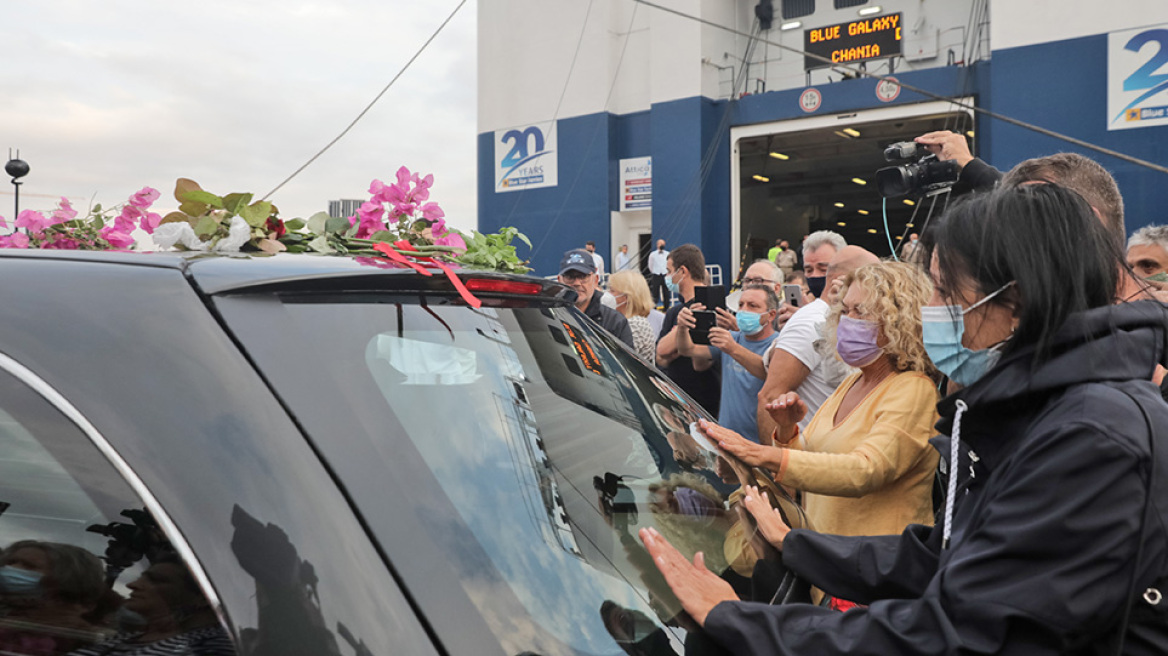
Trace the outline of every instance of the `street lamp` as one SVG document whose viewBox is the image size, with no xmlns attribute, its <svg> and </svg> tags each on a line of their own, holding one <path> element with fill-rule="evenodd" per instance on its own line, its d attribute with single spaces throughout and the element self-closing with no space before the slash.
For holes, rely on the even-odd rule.
<svg viewBox="0 0 1168 656">
<path fill-rule="evenodd" d="M 30 170 L 29 164 L 19 158 L 19 151 L 17 151 L 16 158 L 12 158 L 12 154 L 10 149 L 10 158 L 5 166 L 5 170 L 8 175 L 12 176 L 12 183 L 15 189 L 15 194 L 14 221 L 19 215 L 19 188 L 22 183 L 18 179 L 27 175 Z"/>
</svg>

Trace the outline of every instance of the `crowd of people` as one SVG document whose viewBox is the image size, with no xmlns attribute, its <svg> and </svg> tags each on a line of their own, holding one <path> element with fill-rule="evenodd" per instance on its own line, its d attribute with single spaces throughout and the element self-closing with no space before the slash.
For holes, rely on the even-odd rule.
<svg viewBox="0 0 1168 656">
<path fill-rule="evenodd" d="M 938 131 L 917 139 L 942 159 L 956 160 L 961 172 L 948 209 L 885 261 L 828 230 L 805 236 L 799 257 L 783 239 L 743 273 L 736 312 L 704 305 L 705 257 L 692 243 L 666 250 L 662 239 L 648 258 L 648 278 L 627 268 L 609 281 L 622 324 L 609 329 L 595 282 L 577 286 L 579 306 L 661 371 L 718 420 L 697 422 L 699 431 L 727 457 L 767 476 L 799 501 L 808 526 L 793 529 L 784 522 L 777 500 L 751 476 L 742 476 L 734 499 L 768 547 L 757 551 L 813 585 L 812 603 L 777 605 L 744 600 L 730 583 L 652 528 L 641 529 L 641 541 L 690 620 L 730 654 L 1039 654 L 1168 653 L 1168 603 L 1160 602 L 1168 581 L 1168 450 L 1154 440 L 1168 428 L 1168 408 L 1162 392 L 1168 349 L 1168 226 L 1145 226 L 1126 239 L 1122 198 L 1111 174 L 1090 158 L 1067 153 L 1027 160 L 1004 174 L 971 155 L 963 135 Z M 560 279 L 572 286 L 575 263 L 584 252 L 567 253 Z M 666 310 L 654 325 L 658 304 Z"/>
</svg>

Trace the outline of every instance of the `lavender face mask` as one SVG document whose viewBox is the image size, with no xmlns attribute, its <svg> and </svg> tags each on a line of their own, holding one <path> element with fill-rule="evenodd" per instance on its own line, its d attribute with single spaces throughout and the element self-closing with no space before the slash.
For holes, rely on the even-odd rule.
<svg viewBox="0 0 1168 656">
<path fill-rule="evenodd" d="M 841 316 L 837 331 L 837 351 L 841 359 L 847 364 L 854 367 L 863 367 L 877 360 L 883 353 L 883 348 L 877 345 L 878 327 L 876 323 L 871 321 L 855 319 L 845 316 Z"/>
</svg>

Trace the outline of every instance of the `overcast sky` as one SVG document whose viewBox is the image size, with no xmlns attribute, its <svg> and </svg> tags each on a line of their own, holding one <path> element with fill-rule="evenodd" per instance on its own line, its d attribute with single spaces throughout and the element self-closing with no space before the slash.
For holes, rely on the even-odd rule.
<svg viewBox="0 0 1168 656">
<path fill-rule="evenodd" d="M 5 3 L 0 33 L 6 56 L 0 71 L 0 147 L 12 147 L 32 167 L 21 188 L 21 208 L 50 209 L 59 196 L 68 196 L 79 209 L 93 200 L 110 206 L 146 185 L 163 191 L 157 207 L 171 209 L 175 179 L 188 176 L 218 195 L 241 190 L 266 194 L 339 133 L 392 78 L 458 4 L 458 0 L 204 0 L 180 3 L 121 0 L 39 0 Z M 326 210 L 328 199 L 366 197 L 371 179 L 392 180 L 399 165 L 436 176 L 431 198 L 442 206 L 450 223 L 465 230 L 475 226 L 476 2 L 468 2 L 428 49 L 346 137 L 272 197 L 285 219 Z M 12 187 L 6 175 L 0 183 L 0 215 L 12 219 Z"/>
</svg>

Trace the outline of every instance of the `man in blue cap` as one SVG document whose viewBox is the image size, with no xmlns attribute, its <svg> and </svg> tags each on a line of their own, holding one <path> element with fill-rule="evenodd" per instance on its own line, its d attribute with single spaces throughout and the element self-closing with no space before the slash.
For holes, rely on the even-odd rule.
<svg viewBox="0 0 1168 656">
<path fill-rule="evenodd" d="M 634 344 L 631 330 L 625 317 L 615 310 L 603 305 L 601 301 L 602 295 L 598 290 L 598 276 L 596 272 L 596 265 L 591 253 L 582 249 L 566 251 L 561 261 L 558 281 L 577 292 L 576 307 L 587 316 L 632 348 Z"/>
</svg>

